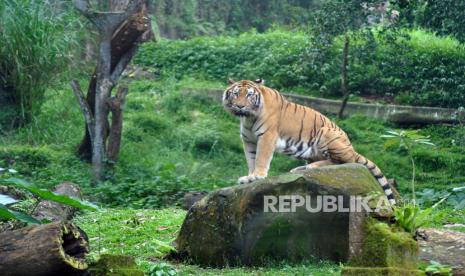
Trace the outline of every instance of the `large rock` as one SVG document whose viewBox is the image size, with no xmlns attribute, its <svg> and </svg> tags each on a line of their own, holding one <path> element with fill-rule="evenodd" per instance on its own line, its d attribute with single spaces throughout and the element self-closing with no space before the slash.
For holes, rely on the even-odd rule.
<svg viewBox="0 0 465 276">
<path fill-rule="evenodd" d="M 442 264 L 452 266 L 454 269 L 454 275 L 465 275 L 465 233 L 450 230 L 430 229 L 423 229 L 423 234 L 428 238 L 425 240 L 421 239 L 419 240 L 420 250 L 420 259 L 428 263 L 432 261 L 440 262 Z"/>
<path fill-rule="evenodd" d="M 317 196 L 330 195 L 342 198 L 344 207 L 349 207 L 349 196 L 373 196 L 369 206 L 385 198 L 382 190 L 377 182 L 365 167 L 355 164 L 345 164 L 314 169 L 303 174 L 287 174 L 276 177 L 272 177 L 246 185 L 242 185 L 221 189 L 213 192 L 192 206 L 187 215 L 180 232 L 175 242 L 179 256 L 203 265 L 215 266 L 236 265 L 251 265 L 260 264 L 271 259 L 294 261 L 305 259 L 330 259 L 336 261 L 347 261 L 361 255 L 364 246 L 367 212 L 308 212 L 304 206 L 296 208 L 295 212 L 274 212 L 268 207 L 269 212 L 264 211 L 266 196 L 309 196 L 312 208 L 316 207 Z M 410 250 L 405 254 L 406 262 L 415 262 L 415 244 L 410 244 Z M 380 261 L 374 265 L 392 263 Z M 377 216 L 387 213 L 377 212 Z M 385 252 L 392 249 L 384 248 Z"/>
</svg>

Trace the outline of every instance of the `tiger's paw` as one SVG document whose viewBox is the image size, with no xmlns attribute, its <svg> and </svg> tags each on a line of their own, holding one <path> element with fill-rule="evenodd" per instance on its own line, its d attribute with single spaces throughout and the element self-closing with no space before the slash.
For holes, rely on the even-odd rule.
<svg viewBox="0 0 465 276">
<path fill-rule="evenodd" d="M 251 183 L 255 181 L 260 179 L 264 179 L 266 177 L 262 176 L 257 176 L 252 175 L 248 176 L 243 176 L 238 179 L 238 184 L 246 184 Z"/>
</svg>

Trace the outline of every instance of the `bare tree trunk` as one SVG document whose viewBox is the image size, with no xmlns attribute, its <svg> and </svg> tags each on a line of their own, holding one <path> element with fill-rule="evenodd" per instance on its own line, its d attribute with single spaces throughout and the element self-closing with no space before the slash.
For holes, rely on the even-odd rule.
<svg viewBox="0 0 465 276">
<path fill-rule="evenodd" d="M 127 0 L 111 1 L 110 6 L 110 12 L 96 12 L 90 9 L 89 4 L 87 0 L 75 0 L 74 2 L 77 9 L 93 23 L 98 28 L 100 33 L 99 56 L 96 71 L 92 77 L 87 98 L 87 104 L 82 103 L 82 92 L 79 92 L 77 81 L 72 82 L 73 89 L 77 97 L 85 118 L 87 126 L 86 130 L 86 134 L 89 138 L 92 155 L 93 175 L 94 183 L 103 180 L 105 172 L 106 150 L 106 141 L 110 130 L 108 124 L 109 106 L 112 102 L 110 99 L 112 90 L 116 85 L 122 73 L 136 52 L 139 43 L 151 36 L 151 31 L 150 22 L 146 15 L 146 0 Z M 120 53 L 118 60 L 113 58 L 112 43 L 116 36 L 121 39 L 128 35 L 127 30 L 121 34 L 121 30 L 124 30 L 131 20 L 130 18 L 134 19 L 138 24 L 142 24 L 142 32 L 131 44 L 127 45 L 126 51 L 122 51 L 121 47 L 115 46 Z M 118 129 L 113 130 L 114 136 L 119 135 L 118 139 L 113 136 L 111 150 L 113 160 L 117 160 L 117 156 L 119 150 L 122 122 L 116 121 L 113 126 Z M 126 44 L 124 40 L 115 40 L 116 44 Z M 127 94 L 127 88 L 124 93 L 119 93 L 119 96 L 125 98 L 121 94 Z M 88 119 L 89 115 L 89 110 L 92 110 L 91 119 Z M 120 115 L 117 119 L 122 119 Z M 118 147 L 117 151 L 114 146 Z"/>
<path fill-rule="evenodd" d="M 343 96 L 343 98 L 341 106 L 338 115 L 338 117 L 342 119 L 343 117 L 343 113 L 347 103 L 350 96 L 350 91 L 348 90 L 347 83 L 347 70 L 348 60 L 349 50 L 350 40 L 348 34 L 346 34 L 345 37 L 344 41 L 343 56 L 343 60 L 341 70 L 341 89 Z"/>
<path fill-rule="evenodd" d="M 113 72 L 116 66 L 120 61 L 124 54 L 131 50 L 135 45 L 151 39 L 152 35 L 150 21 L 147 16 L 147 11 L 145 6 L 142 6 L 136 15 L 133 16 L 118 29 L 111 40 L 111 72 Z M 77 149 L 77 153 L 80 158 L 87 161 L 91 161 L 92 155 L 92 144 L 90 134 L 86 125 L 85 130 L 85 134 Z M 95 101 L 96 85 L 97 75 L 96 77 L 97 68 L 93 74 L 90 81 L 86 98 L 88 104 L 93 115 L 95 111 Z M 109 133 L 109 123 L 106 121 L 106 129 L 104 139 L 105 143 Z"/>
<path fill-rule="evenodd" d="M 124 87 L 119 89 L 115 97 L 113 97 L 109 100 L 108 104 L 112 114 L 112 120 L 108 142 L 107 151 L 107 156 L 110 166 L 116 163 L 118 159 L 120 148 L 122 128 L 123 116 L 122 109 L 128 89 Z"/>
<path fill-rule="evenodd" d="M 103 179 L 104 171 L 105 147 L 106 126 L 108 114 L 108 110 L 106 102 L 110 95 L 114 84 L 110 80 L 111 44 L 111 37 L 112 33 L 106 32 L 108 33 L 102 33 L 102 41 L 100 42 L 99 55 L 99 62 L 97 66 L 97 81 L 95 103 L 95 113 L 94 111 L 95 124 L 92 159 L 94 180 L 99 181 Z"/>
</svg>

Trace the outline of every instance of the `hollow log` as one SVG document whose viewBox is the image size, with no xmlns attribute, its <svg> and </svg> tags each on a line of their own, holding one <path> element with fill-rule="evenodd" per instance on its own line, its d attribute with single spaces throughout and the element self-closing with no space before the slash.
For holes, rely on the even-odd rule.
<svg viewBox="0 0 465 276">
<path fill-rule="evenodd" d="M 0 234 L 0 275 L 4 276 L 23 275 L 37 276 L 48 275 L 76 275 L 81 273 L 87 269 L 87 264 L 85 261 L 85 256 L 89 251 L 88 243 L 77 227 L 70 223 L 63 223 L 58 222 L 37 226 L 28 227 L 12 231 L 8 231 Z"/>
</svg>

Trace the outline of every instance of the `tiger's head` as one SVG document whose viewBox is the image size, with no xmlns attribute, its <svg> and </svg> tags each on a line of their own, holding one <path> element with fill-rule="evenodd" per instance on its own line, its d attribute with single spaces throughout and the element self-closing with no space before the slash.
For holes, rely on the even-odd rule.
<svg viewBox="0 0 465 276">
<path fill-rule="evenodd" d="M 247 80 L 235 81 L 230 79 L 228 80 L 229 86 L 224 92 L 223 97 L 223 104 L 226 110 L 237 116 L 245 117 L 258 116 L 263 103 L 262 104 L 260 85 L 264 85 L 264 81 L 262 79 L 258 79 L 254 81 Z"/>
</svg>

